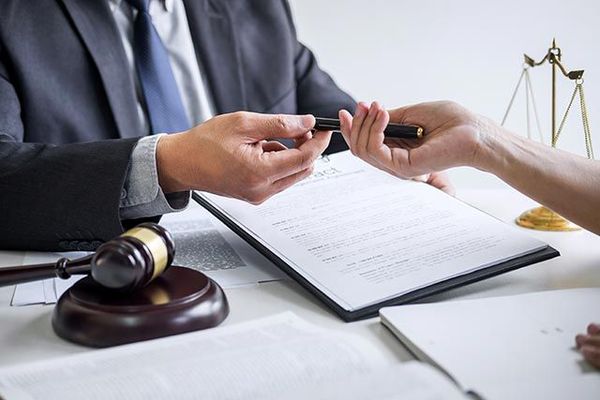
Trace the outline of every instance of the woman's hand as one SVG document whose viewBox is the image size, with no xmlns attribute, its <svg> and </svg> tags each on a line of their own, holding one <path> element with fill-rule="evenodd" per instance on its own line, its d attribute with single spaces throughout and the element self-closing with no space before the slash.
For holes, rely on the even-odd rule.
<svg viewBox="0 0 600 400">
<path fill-rule="evenodd" d="M 446 191 L 452 190 L 447 179 L 438 172 L 452 167 L 467 166 L 483 167 L 479 156 L 480 151 L 485 145 L 485 138 L 482 132 L 489 132 L 492 124 L 486 119 L 470 112 L 456 103 L 448 102 L 440 102 L 426 103 L 400 108 L 387 112 L 375 101 L 370 107 L 363 103 L 359 103 L 354 118 L 345 110 L 340 111 L 341 129 L 352 153 L 376 167 L 400 177 L 424 180 Z M 423 139 L 395 139 L 385 138 L 383 131 L 389 121 L 396 123 L 416 125 L 424 127 L 425 135 Z"/>
</svg>

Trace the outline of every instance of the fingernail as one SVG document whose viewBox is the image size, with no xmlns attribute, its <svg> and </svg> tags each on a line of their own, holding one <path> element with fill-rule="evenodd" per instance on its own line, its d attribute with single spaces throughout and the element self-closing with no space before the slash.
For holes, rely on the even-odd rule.
<svg viewBox="0 0 600 400">
<path fill-rule="evenodd" d="M 312 114 L 309 114 L 301 116 L 300 121 L 301 126 L 306 128 L 309 129 L 313 128 L 315 124 L 315 118 Z"/>
<path fill-rule="evenodd" d="M 344 110 L 340 110 L 338 114 L 338 118 L 342 121 L 343 121 L 349 117 L 350 120 L 352 120 L 352 115 L 348 110 L 342 109 Z"/>
<path fill-rule="evenodd" d="M 369 114 L 371 115 L 375 115 L 377 114 L 379 110 L 378 111 L 377 103 L 375 102 L 373 102 L 369 110 Z"/>
<path fill-rule="evenodd" d="M 357 108 L 355 114 L 355 118 L 364 116 L 365 112 L 365 108 L 364 103 L 359 103 L 357 106 Z"/>
</svg>

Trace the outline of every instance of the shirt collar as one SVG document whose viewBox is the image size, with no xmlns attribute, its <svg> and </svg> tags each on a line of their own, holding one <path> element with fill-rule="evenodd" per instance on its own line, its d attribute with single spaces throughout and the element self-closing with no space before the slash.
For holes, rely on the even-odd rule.
<svg viewBox="0 0 600 400">
<path fill-rule="evenodd" d="M 166 12 L 172 12 L 173 8 L 173 4 L 175 0 L 150 0 L 151 2 L 154 1 L 160 1 L 162 4 Z M 119 8 L 124 0 L 109 0 L 110 6 L 112 12 Z"/>
</svg>

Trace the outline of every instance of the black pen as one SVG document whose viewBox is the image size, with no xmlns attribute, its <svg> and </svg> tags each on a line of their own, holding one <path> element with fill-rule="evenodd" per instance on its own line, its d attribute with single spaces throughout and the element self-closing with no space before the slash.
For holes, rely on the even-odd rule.
<svg viewBox="0 0 600 400">
<path fill-rule="evenodd" d="M 384 130 L 385 136 L 389 138 L 415 139 L 419 139 L 423 137 L 424 132 L 422 127 L 413 125 L 404 125 L 392 123 L 389 123 Z M 340 123 L 339 119 L 316 117 L 316 122 L 313 131 L 329 131 L 340 132 Z"/>
</svg>

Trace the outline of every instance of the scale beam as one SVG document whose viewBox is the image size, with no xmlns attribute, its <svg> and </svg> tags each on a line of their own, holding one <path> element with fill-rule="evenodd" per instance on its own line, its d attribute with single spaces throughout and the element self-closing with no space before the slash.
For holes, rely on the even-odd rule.
<svg viewBox="0 0 600 400">
<path fill-rule="evenodd" d="M 585 70 L 576 70 L 568 71 L 564 66 L 561 61 L 561 50 L 556 45 L 555 39 L 553 40 L 552 47 L 548 49 L 547 54 L 538 62 L 526 54 L 524 54 L 524 63 L 530 67 L 535 67 L 541 65 L 547 61 L 551 64 L 558 66 L 558 67 L 564 76 L 572 80 L 577 80 L 582 79 Z"/>
</svg>

